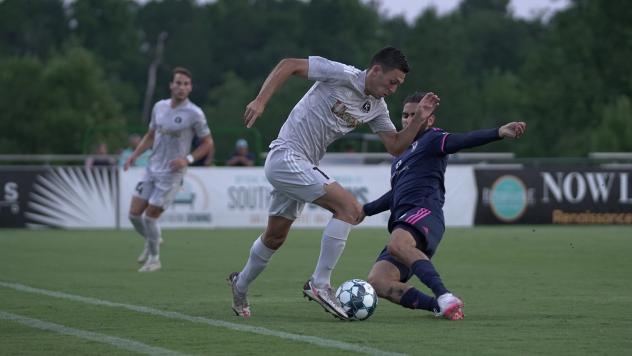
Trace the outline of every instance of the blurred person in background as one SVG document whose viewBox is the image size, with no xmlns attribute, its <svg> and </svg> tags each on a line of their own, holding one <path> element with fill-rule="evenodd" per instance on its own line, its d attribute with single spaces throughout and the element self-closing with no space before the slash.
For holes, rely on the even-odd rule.
<svg viewBox="0 0 632 356">
<path fill-rule="evenodd" d="M 250 152 L 248 148 L 248 143 L 245 139 L 241 138 L 236 141 L 235 145 L 235 149 L 231 157 L 227 160 L 226 165 L 229 166 L 253 166 L 255 162 L 255 157 L 254 153 Z"/>
<path fill-rule="evenodd" d="M 129 218 L 135 229 L 145 240 L 145 246 L 138 259 L 138 263 L 144 263 L 138 272 L 151 272 L 161 269 L 159 253 L 161 239 L 161 232 L 158 221 L 161 215 L 173 201 L 182 184 L 187 166 L 210 152 L 213 148 L 214 143 L 203 111 L 187 98 L 192 90 L 192 75 L 186 68 L 177 67 L 173 70 L 170 84 L 171 98 L 157 101 L 153 108 L 148 131 L 123 166 L 126 172 L 147 149 L 153 148 L 144 177 L 137 185 L 130 205 Z M 191 152 L 192 136 L 200 137 L 201 143 Z"/>
<path fill-rule="evenodd" d="M 89 168 L 97 166 L 112 166 L 116 165 L 116 160 L 108 154 L 108 146 L 106 142 L 100 142 L 95 146 L 94 153 L 85 160 L 85 167 Z"/>
<path fill-rule="evenodd" d="M 128 158 L 129 158 L 140 143 L 142 138 L 139 134 L 134 133 L 129 135 L 128 140 L 128 146 L 122 150 L 119 156 L 118 162 L 119 166 L 123 167 Z M 134 166 L 139 167 L 146 167 L 149 162 L 149 158 L 151 155 L 151 149 L 148 149 L 139 156 L 134 162 Z"/>
</svg>

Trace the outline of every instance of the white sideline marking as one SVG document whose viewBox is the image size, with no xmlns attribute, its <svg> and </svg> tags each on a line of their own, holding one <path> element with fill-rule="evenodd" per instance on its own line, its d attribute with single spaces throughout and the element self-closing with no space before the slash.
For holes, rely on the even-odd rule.
<svg viewBox="0 0 632 356">
<path fill-rule="evenodd" d="M 20 315 L 6 312 L 0 310 L 0 319 L 13 321 L 33 328 L 40 329 L 73 336 L 80 338 L 107 344 L 123 349 L 139 353 L 154 355 L 182 355 L 181 353 L 158 347 L 154 347 L 140 342 L 89 331 L 73 328 Z"/>
<path fill-rule="evenodd" d="M 134 305 L 114 302 L 60 292 L 36 288 L 16 283 L 11 283 L 0 281 L 0 286 L 24 292 L 37 294 L 89 304 L 103 306 L 128 309 L 136 312 L 182 320 L 244 332 L 277 337 L 283 339 L 307 343 L 327 348 L 337 349 L 347 351 L 372 355 L 389 356 L 404 356 L 407 354 L 386 351 L 365 346 L 312 336 L 301 335 L 259 327 L 228 322 L 219 320 L 187 315 L 179 312 L 165 311 L 144 306 Z"/>
</svg>

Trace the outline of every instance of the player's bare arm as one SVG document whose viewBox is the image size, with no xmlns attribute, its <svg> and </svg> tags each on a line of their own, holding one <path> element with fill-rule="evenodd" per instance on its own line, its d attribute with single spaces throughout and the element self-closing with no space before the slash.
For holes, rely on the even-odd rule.
<svg viewBox="0 0 632 356">
<path fill-rule="evenodd" d="M 172 170 L 175 171 L 179 170 L 185 167 L 208 154 L 214 147 L 214 142 L 210 134 L 201 138 L 201 142 L 196 149 L 192 152 L 186 157 L 181 157 L 173 160 L 169 162 L 169 165 Z M 189 160 L 188 156 L 192 156 Z"/>
<path fill-rule="evenodd" d="M 398 132 L 380 132 L 378 135 L 384 144 L 387 151 L 392 155 L 397 156 L 403 153 L 413 140 L 420 130 L 424 130 L 427 126 L 428 117 L 432 116 L 436 108 L 440 102 L 440 98 L 435 94 L 429 91 L 422 99 L 418 105 L 411 121 L 404 129 Z"/>
<path fill-rule="evenodd" d="M 244 115 L 244 122 L 247 128 L 252 127 L 257 119 L 262 115 L 268 102 L 271 97 L 283 84 L 289 77 L 293 75 L 307 78 L 308 74 L 308 59 L 287 58 L 280 61 L 271 72 L 263 84 L 257 97 L 247 105 Z"/>
<path fill-rule="evenodd" d="M 150 129 L 143 137 L 138 145 L 134 151 L 126 161 L 124 165 L 124 171 L 128 170 L 130 166 L 132 166 L 137 158 L 145 151 L 153 146 L 155 135 L 155 129 Z"/>
<path fill-rule="evenodd" d="M 504 125 L 499 128 L 499 136 L 504 138 L 507 137 L 517 139 L 521 137 L 525 133 L 526 129 L 526 122 L 511 122 Z"/>
</svg>

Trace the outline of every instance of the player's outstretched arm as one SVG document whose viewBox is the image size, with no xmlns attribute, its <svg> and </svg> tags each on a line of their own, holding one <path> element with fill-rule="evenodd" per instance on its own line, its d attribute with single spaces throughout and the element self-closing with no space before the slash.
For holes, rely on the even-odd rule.
<svg viewBox="0 0 632 356">
<path fill-rule="evenodd" d="M 465 133 L 459 133 L 447 134 L 441 148 L 442 153 L 446 153 L 450 154 L 455 153 L 463 149 L 477 147 L 507 137 L 514 138 L 518 138 L 523 135 L 526 130 L 526 123 L 522 122 L 511 122 L 498 128 L 477 130 Z"/>
<path fill-rule="evenodd" d="M 429 91 L 422 99 L 417 106 L 415 114 L 405 129 L 398 132 L 380 132 L 378 135 L 384 144 L 387 152 L 395 156 L 397 156 L 403 153 L 411 143 L 419 132 L 425 130 L 427 127 L 428 118 L 433 114 L 437 106 L 439 106 L 440 98 L 435 94 Z"/>
<path fill-rule="evenodd" d="M 308 74 L 308 59 L 286 58 L 279 62 L 268 76 L 263 84 L 257 97 L 247 105 L 244 115 L 244 122 L 248 129 L 253 126 L 255 122 L 263 113 L 268 102 L 271 97 L 283 84 L 291 75 L 307 78 Z"/>
</svg>

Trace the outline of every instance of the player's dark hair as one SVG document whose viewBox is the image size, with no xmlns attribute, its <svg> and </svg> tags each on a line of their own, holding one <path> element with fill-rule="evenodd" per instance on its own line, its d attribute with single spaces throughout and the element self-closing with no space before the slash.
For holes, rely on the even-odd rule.
<svg viewBox="0 0 632 356">
<path fill-rule="evenodd" d="M 186 76 L 191 80 L 192 80 L 192 76 L 191 72 L 187 69 L 183 67 L 175 67 L 172 71 L 172 83 L 175 78 L 176 74 L 182 74 Z"/>
<path fill-rule="evenodd" d="M 409 73 L 410 68 L 406 57 L 402 51 L 394 47 L 388 46 L 378 51 L 372 58 L 370 63 L 369 68 L 373 67 L 375 65 L 380 65 L 386 71 L 398 69 L 405 73 Z"/>
<path fill-rule="evenodd" d="M 408 103 L 419 103 L 426 94 L 425 92 L 414 92 L 406 97 L 403 102 L 403 106 L 404 105 Z"/>
</svg>

